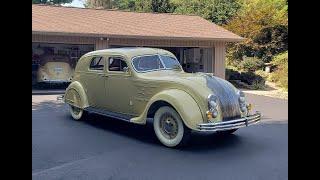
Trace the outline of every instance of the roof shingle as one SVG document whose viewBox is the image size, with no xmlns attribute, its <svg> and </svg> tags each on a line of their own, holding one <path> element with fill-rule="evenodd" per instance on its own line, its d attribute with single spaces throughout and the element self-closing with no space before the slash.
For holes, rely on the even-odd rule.
<svg viewBox="0 0 320 180">
<path fill-rule="evenodd" d="M 33 33 L 74 34 L 91 36 L 122 37 L 120 36 L 133 37 L 156 38 L 166 38 L 170 39 L 174 38 L 202 40 L 213 40 L 236 41 L 241 41 L 243 38 L 227 30 L 198 16 L 182 15 L 163 13 L 143 13 L 109 10 L 102 10 L 82 8 L 61 7 L 44 5 L 32 5 L 32 29 Z"/>
</svg>

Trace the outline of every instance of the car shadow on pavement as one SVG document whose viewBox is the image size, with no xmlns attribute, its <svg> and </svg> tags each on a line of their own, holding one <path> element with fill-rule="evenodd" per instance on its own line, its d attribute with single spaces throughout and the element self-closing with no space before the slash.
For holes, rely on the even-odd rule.
<svg viewBox="0 0 320 180">
<path fill-rule="evenodd" d="M 102 116 L 95 114 L 90 114 L 87 119 L 81 122 L 74 121 L 70 115 L 65 104 L 54 101 L 45 101 L 41 102 L 32 104 L 32 108 L 33 112 L 42 112 L 47 111 L 48 114 L 55 116 L 54 114 L 57 113 L 58 118 L 66 118 L 62 121 L 68 121 L 76 123 L 82 123 L 85 125 L 87 125 L 110 132 L 113 134 L 122 136 L 127 138 L 136 140 L 152 146 L 163 146 L 158 140 L 153 130 L 152 122 L 147 122 L 147 125 L 141 125 L 130 123 L 116 119 Z M 216 151 L 223 150 L 227 148 L 232 148 L 242 144 L 241 138 L 237 135 L 232 134 L 230 135 L 222 136 L 215 133 L 204 133 L 192 132 L 190 140 L 186 146 L 180 148 L 176 148 L 175 150 L 184 151 L 195 151 L 193 152 L 202 151 L 206 151 L 209 149 L 213 149 Z"/>
<path fill-rule="evenodd" d="M 153 130 L 152 122 L 149 122 L 145 125 L 139 125 L 127 122 L 94 114 L 90 114 L 90 117 L 83 122 L 94 127 L 101 129 L 123 136 L 143 142 L 151 145 L 158 146 L 163 146 L 158 140 Z M 210 149 L 221 149 L 228 148 L 233 146 L 237 146 L 237 144 L 241 143 L 241 138 L 233 134 L 222 136 L 215 133 L 204 133 L 192 132 L 190 140 L 186 146 L 177 149 L 177 150 L 188 151 L 200 151 Z M 69 116 L 70 120 L 72 118 Z"/>
<path fill-rule="evenodd" d="M 32 102 L 32 111 L 38 110 L 36 111 L 38 111 L 46 109 L 57 110 L 61 110 L 59 109 L 63 108 L 64 104 L 60 103 L 62 102 L 52 101 L 43 101 L 41 102 Z"/>
</svg>

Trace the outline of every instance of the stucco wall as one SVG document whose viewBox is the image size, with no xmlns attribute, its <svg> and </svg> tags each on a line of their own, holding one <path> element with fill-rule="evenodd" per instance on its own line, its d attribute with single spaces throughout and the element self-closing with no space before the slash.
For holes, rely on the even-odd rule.
<svg viewBox="0 0 320 180">
<path fill-rule="evenodd" d="M 215 60 L 214 61 L 213 67 L 214 69 L 214 73 L 215 75 L 224 79 L 225 79 L 225 67 L 226 43 L 224 42 L 216 42 L 213 44 L 215 44 L 213 49 L 214 51 L 214 56 L 213 56 Z"/>
</svg>

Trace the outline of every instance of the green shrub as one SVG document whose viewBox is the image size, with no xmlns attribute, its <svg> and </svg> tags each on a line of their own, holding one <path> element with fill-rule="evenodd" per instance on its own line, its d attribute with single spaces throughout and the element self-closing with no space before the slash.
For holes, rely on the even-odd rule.
<svg viewBox="0 0 320 180">
<path fill-rule="evenodd" d="M 277 69 L 273 72 L 268 80 L 270 80 L 278 85 L 287 91 L 288 89 L 288 51 L 284 53 L 278 55 L 273 58 L 272 63 L 277 66 Z"/>
<path fill-rule="evenodd" d="M 232 69 L 228 69 L 227 67 L 226 72 L 226 79 L 229 80 L 240 80 L 240 73 L 237 71 Z"/>
<path fill-rule="evenodd" d="M 252 85 L 251 86 L 250 85 L 251 89 L 257 90 L 261 89 L 265 89 L 265 81 L 254 81 Z"/>
<path fill-rule="evenodd" d="M 288 66 L 288 51 L 285 52 L 280 54 L 279 54 L 272 59 L 271 63 L 278 66 Z"/>
<path fill-rule="evenodd" d="M 240 78 L 241 81 L 246 83 L 250 85 L 253 85 L 254 83 L 263 84 L 264 86 L 265 82 L 264 78 L 259 75 L 254 74 L 256 73 L 250 72 L 242 72 Z"/>
<path fill-rule="evenodd" d="M 244 71 L 249 71 L 253 72 L 262 68 L 264 64 L 264 62 L 260 59 L 252 57 L 247 57 L 239 64 L 238 68 Z"/>
<path fill-rule="evenodd" d="M 258 70 L 254 72 L 256 73 L 254 74 L 256 74 L 264 78 L 265 80 L 269 78 L 269 74 L 271 73 L 268 73 L 262 70 Z"/>
<path fill-rule="evenodd" d="M 230 69 L 226 69 L 226 79 L 229 81 L 238 88 L 253 89 L 264 89 L 265 85 L 265 80 L 263 77 L 252 72 L 240 72 Z"/>
</svg>

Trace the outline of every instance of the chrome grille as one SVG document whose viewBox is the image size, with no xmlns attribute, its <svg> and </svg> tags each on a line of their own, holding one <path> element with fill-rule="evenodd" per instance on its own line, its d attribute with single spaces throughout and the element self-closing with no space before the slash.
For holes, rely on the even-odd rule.
<svg viewBox="0 0 320 180">
<path fill-rule="evenodd" d="M 234 87 L 228 82 L 222 79 L 212 76 L 206 76 L 207 85 L 213 92 L 218 98 L 222 113 L 223 121 L 232 120 L 230 119 L 238 118 L 241 116 L 239 103 L 238 100 L 238 96 L 236 92 L 234 91 Z"/>
</svg>

